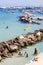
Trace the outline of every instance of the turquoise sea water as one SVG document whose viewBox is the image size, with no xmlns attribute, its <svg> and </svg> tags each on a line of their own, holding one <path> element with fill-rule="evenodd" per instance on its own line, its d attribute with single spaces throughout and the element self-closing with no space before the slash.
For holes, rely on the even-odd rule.
<svg viewBox="0 0 43 65">
<path fill-rule="evenodd" d="M 13 13 L 9 12 L 11 13 L 5 12 L 1 12 L 0 10 L 0 42 L 9 40 L 14 38 L 22 34 L 27 34 L 29 32 L 33 32 L 38 29 L 43 29 L 43 21 L 37 21 L 41 23 L 41 25 L 32 24 L 34 25 L 31 24 L 27 24 L 29 23 L 25 24 L 20 22 L 19 20 L 19 16 L 22 15 L 23 15 L 23 13 L 18 11 L 18 12 Z M 38 54 L 39 53 L 43 51 L 43 41 L 41 42 L 40 42 L 37 44 L 33 46 L 28 47 L 22 50 L 23 54 L 25 51 L 28 52 L 29 56 L 28 58 L 22 57 L 18 58 L 17 55 L 17 54 L 11 58 L 6 58 L 8 59 L 2 60 L 5 62 L 1 62 L 0 65 L 25 65 L 25 63 L 26 63 L 35 56 L 33 56 L 33 54 L 35 46 L 38 50 Z M 43 14 L 41 14 L 37 12 L 30 12 L 32 13 L 38 17 L 39 16 L 43 16 Z M 24 31 L 24 29 L 27 25 L 28 26 L 32 27 L 32 30 Z M 8 26 L 8 29 L 6 29 L 6 26 Z M 30 52 L 30 50 L 31 50 L 31 51 Z"/>
<path fill-rule="evenodd" d="M 34 25 L 30 24 L 24 24 L 19 21 L 19 16 L 23 14 L 24 13 L 19 12 L 11 13 L 4 12 L 0 12 L 0 42 L 12 39 L 19 35 L 28 33 L 29 32 L 33 32 L 35 30 L 39 29 L 43 27 L 43 22 L 38 21 L 41 23 L 41 25 L 39 25 L 33 24 Z M 24 28 L 27 26 L 31 26 L 32 28 L 32 30 L 24 31 Z M 42 14 L 35 12 L 30 12 L 36 15 L 37 16 L 43 16 L 43 14 Z M 4 27 L 8 26 L 10 28 L 7 29 Z"/>
</svg>

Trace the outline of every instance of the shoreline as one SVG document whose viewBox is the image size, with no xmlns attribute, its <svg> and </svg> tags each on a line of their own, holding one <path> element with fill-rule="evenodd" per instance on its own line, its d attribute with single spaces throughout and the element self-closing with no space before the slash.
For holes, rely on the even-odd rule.
<svg viewBox="0 0 43 65">
<path fill-rule="evenodd" d="M 43 40 L 43 29 L 39 29 L 41 30 L 37 30 L 33 33 L 29 33 L 23 36 L 23 35 L 16 37 L 15 39 L 3 42 L 0 43 L 0 61 L 4 58 L 6 58 L 10 56 L 10 55 L 14 55 L 11 53 L 19 51 L 20 49 L 26 47 L 26 46 L 30 46 L 37 43 L 38 42 Z"/>
<path fill-rule="evenodd" d="M 40 54 L 36 56 L 37 60 L 36 62 L 36 60 L 34 61 L 30 60 L 33 61 L 24 65 L 43 65 L 43 52 L 41 53 Z"/>
</svg>

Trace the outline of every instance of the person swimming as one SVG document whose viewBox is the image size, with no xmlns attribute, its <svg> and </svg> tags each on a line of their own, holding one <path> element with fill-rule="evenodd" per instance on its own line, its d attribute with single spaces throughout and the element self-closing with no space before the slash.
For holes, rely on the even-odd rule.
<svg viewBox="0 0 43 65">
<path fill-rule="evenodd" d="M 22 52 L 19 52 L 18 55 L 22 56 Z"/>
<path fill-rule="evenodd" d="M 6 29 L 8 29 L 8 26 L 6 26 Z"/>
</svg>

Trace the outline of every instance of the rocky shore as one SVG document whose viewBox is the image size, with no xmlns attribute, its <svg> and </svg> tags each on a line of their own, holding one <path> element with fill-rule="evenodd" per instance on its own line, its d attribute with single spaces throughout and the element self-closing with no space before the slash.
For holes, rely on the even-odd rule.
<svg viewBox="0 0 43 65">
<path fill-rule="evenodd" d="M 40 19 L 38 18 L 39 19 L 35 19 L 35 15 L 31 14 L 27 12 L 26 11 L 24 16 L 20 16 L 19 19 L 22 23 L 27 23 L 40 25 L 40 23 L 35 21 Z"/>
<path fill-rule="evenodd" d="M 38 21 L 39 20 L 43 21 L 43 17 L 38 17 Z"/>
<path fill-rule="evenodd" d="M 29 34 L 19 36 L 14 39 L 8 41 L 2 42 L 0 42 L 0 61 L 4 58 L 6 58 L 12 55 L 13 52 L 18 52 L 20 49 L 25 47 L 28 46 L 35 44 L 38 42 L 43 40 L 43 29 L 39 29 L 41 30 L 37 30 L 33 33 L 27 33 Z"/>
</svg>

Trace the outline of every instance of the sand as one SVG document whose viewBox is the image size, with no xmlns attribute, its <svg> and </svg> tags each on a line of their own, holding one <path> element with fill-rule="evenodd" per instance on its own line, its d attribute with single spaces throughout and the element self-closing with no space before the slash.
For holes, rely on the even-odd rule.
<svg viewBox="0 0 43 65">
<path fill-rule="evenodd" d="M 43 53 L 40 54 L 36 57 L 38 57 L 38 61 L 34 61 L 30 63 L 24 64 L 27 65 L 43 65 Z"/>
</svg>

